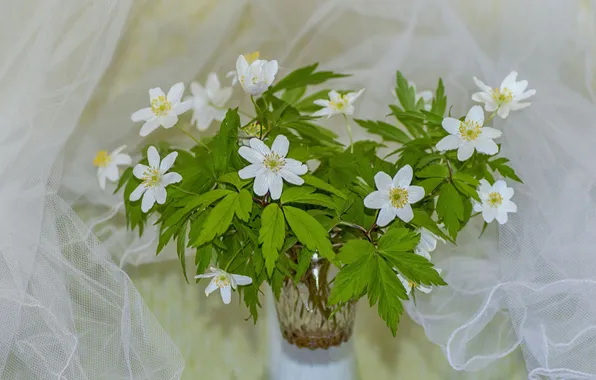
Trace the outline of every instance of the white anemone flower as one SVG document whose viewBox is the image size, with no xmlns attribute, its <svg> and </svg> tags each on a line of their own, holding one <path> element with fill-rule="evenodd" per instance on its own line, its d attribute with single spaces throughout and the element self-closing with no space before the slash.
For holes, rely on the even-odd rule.
<svg viewBox="0 0 596 380">
<path fill-rule="evenodd" d="M 236 63 L 237 79 L 246 93 L 252 96 L 259 96 L 268 89 L 275 79 L 278 69 L 278 63 L 275 59 L 271 61 L 256 59 L 250 63 L 244 55 L 240 55 L 238 58 Z"/>
<path fill-rule="evenodd" d="M 473 101 L 484 103 L 486 112 L 493 112 L 496 110 L 498 115 L 503 119 L 507 118 L 510 112 L 522 109 L 528 107 L 531 103 L 522 101 L 528 99 L 536 93 L 536 90 L 532 89 L 526 91 L 528 84 L 527 80 L 517 81 L 517 72 L 513 71 L 502 81 L 500 87 L 493 89 L 475 77 L 473 79 L 475 83 L 482 91 L 474 93 L 472 96 Z"/>
<path fill-rule="evenodd" d="M 262 196 L 269 192 L 273 200 L 279 199 L 281 195 L 283 187 L 283 180 L 295 185 L 302 185 L 305 181 L 298 176 L 306 174 L 308 170 L 307 166 L 299 161 L 290 158 L 286 158 L 289 148 L 289 140 L 283 135 L 278 135 L 274 141 L 270 149 L 267 145 L 257 138 L 253 138 L 249 140 L 249 146 L 241 146 L 238 153 L 251 164 L 237 172 L 242 179 L 255 178 L 253 187 L 256 195 Z"/>
<path fill-rule="evenodd" d="M 256 60 L 260 58 L 260 53 L 259 51 L 255 51 L 251 53 L 244 54 L 244 56 L 246 60 L 249 65 Z M 231 71 L 226 74 L 226 78 L 231 78 L 232 80 L 231 86 L 233 87 L 239 82 L 238 77 L 238 73 L 236 70 L 232 70 L 234 71 Z"/>
<path fill-rule="evenodd" d="M 493 155 L 498 152 L 498 145 L 492 140 L 501 136 L 501 131 L 488 127 L 483 127 L 484 123 L 484 112 L 480 106 L 473 106 L 469 111 L 464 121 L 449 117 L 443 119 L 442 126 L 449 134 L 437 143 L 436 148 L 440 151 L 444 151 L 458 149 L 457 156 L 459 161 L 464 161 L 470 158 L 475 150 L 483 154 Z"/>
<path fill-rule="evenodd" d="M 317 117 L 325 116 L 328 118 L 338 114 L 353 115 L 354 111 L 353 103 L 361 96 L 365 89 L 364 88 L 356 92 L 350 92 L 343 95 L 334 90 L 330 91 L 328 95 L 330 100 L 320 99 L 314 100 L 314 104 L 321 106 L 322 108 L 311 115 Z"/>
<path fill-rule="evenodd" d="M 178 115 L 182 114 L 190 109 L 192 105 L 192 101 L 181 101 L 184 91 L 184 83 L 177 83 L 171 87 L 166 96 L 161 88 L 153 88 L 149 90 L 150 103 L 150 107 L 144 108 L 132 114 L 131 119 L 134 122 L 144 121 L 145 122 L 140 131 L 140 136 L 146 136 L 162 125 L 166 129 L 172 128 L 178 121 Z"/>
<path fill-rule="evenodd" d="M 219 288 L 222 299 L 225 305 L 231 303 L 231 289 L 237 289 L 237 286 L 242 286 L 252 284 L 252 278 L 247 276 L 227 273 L 223 270 L 214 267 L 210 267 L 211 273 L 208 273 L 195 276 L 195 278 L 213 278 L 206 288 L 205 293 L 207 296 L 214 291 Z"/>
<path fill-rule="evenodd" d="M 383 172 L 378 172 L 374 178 L 377 190 L 368 195 L 364 200 L 364 204 L 367 208 L 376 209 L 380 209 L 376 224 L 381 227 L 388 225 L 396 216 L 405 222 L 410 222 L 413 218 L 413 212 L 411 204 L 418 202 L 423 198 L 425 193 L 423 188 L 419 186 L 410 186 L 413 175 L 413 171 L 410 165 L 404 165 L 396 174 L 393 179 L 387 174 Z"/>
<path fill-rule="evenodd" d="M 420 234 L 420 240 L 419 244 L 415 247 L 415 253 L 416 253 L 430 260 L 431 260 L 430 252 L 432 252 L 436 249 L 437 245 L 437 241 L 445 242 L 445 240 L 435 234 L 427 229 L 422 227 L 418 231 Z"/>
<path fill-rule="evenodd" d="M 207 130 L 214 120 L 221 122 L 225 117 L 226 112 L 225 105 L 231 97 L 233 91 L 231 87 L 222 87 L 216 73 L 210 73 L 204 88 L 199 82 L 192 82 L 190 86 L 192 97 L 186 98 L 192 102 L 193 116 L 190 123 L 196 124 L 197 130 L 202 131 Z"/>
<path fill-rule="evenodd" d="M 181 182 L 182 176 L 175 172 L 167 173 L 176 160 L 178 153 L 174 152 L 170 153 L 161 161 L 158 151 L 154 146 L 149 146 L 147 153 L 148 162 L 149 166 L 138 164 L 133 168 L 133 175 L 137 178 L 143 181 L 130 195 L 130 201 L 136 201 L 143 197 L 141 206 L 141 210 L 146 213 L 152 208 L 155 203 L 164 204 L 167 196 L 166 187 L 171 184 Z"/>
<path fill-rule="evenodd" d="M 131 157 L 129 155 L 121 152 L 128 146 L 122 145 L 110 153 L 104 150 L 98 151 L 93 161 L 94 166 L 98 168 L 97 173 L 98 182 L 101 189 L 105 191 L 106 183 L 106 179 L 115 182 L 120 178 L 119 165 L 123 165 L 127 166 L 131 165 L 132 161 Z"/>
<path fill-rule="evenodd" d="M 477 192 L 481 200 L 481 203 L 474 201 L 474 212 L 482 212 L 483 219 L 488 223 L 489 223 L 496 219 L 499 224 L 505 224 L 508 220 L 508 213 L 517 213 L 517 205 L 510 200 L 514 194 L 514 189 L 507 186 L 506 182 L 502 180 L 498 180 L 491 186 L 487 180 L 481 179 Z"/>
<path fill-rule="evenodd" d="M 427 294 L 431 292 L 433 287 L 429 286 L 415 283 L 415 282 L 405 278 L 405 277 L 398 273 L 397 276 L 401 282 L 405 289 L 408 296 L 410 295 L 413 289 L 415 289 L 423 293 Z"/>
</svg>

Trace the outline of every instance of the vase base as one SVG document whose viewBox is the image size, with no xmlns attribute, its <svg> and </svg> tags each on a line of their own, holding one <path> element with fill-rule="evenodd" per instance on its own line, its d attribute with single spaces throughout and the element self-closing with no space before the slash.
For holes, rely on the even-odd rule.
<svg viewBox="0 0 596 380">
<path fill-rule="evenodd" d="M 281 331 L 283 337 L 287 342 L 300 348 L 307 348 L 312 350 L 321 349 L 327 349 L 331 347 L 339 346 L 343 343 L 348 341 L 352 333 L 351 331 L 340 330 L 333 334 L 323 334 L 311 331 L 307 332 L 300 330 L 291 330 L 287 329 Z"/>
</svg>

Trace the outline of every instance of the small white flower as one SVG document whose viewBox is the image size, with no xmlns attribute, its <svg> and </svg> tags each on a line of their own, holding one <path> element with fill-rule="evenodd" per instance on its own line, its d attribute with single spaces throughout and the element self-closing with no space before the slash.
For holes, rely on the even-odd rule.
<svg viewBox="0 0 596 380">
<path fill-rule="evenodd" d="M 101 189 L 105 191 L 106 179 L 114 182 L 118 181 L 120 174 L 118 166 L 121 165 L 131 165 L 132 161 L 131 157 L 127 154 L 121 153 L 126 147 L 126 145 L 122 145 L 109 154 L 106 150 L 98 151 L 93 161 L 94 166 L 98 167 L 97 174 L 98 181 Z"/>
<path fill-rule="evenodd" d="M 237 79 L 246 93 L 252 96 L 259 96 L 268 89 L 275 79 L 278 69 L 278 63 L 275 59 L 271 61 L 256 59 L 250 63 L 244 55 L 240 55 L 238 58 L 236 63 Z"/>
<path fill-rule="evenodd" d="M 192 97 L 186 98 L 192 102 L 193 114 L 191 121 L 201 131 L 208 129 L 214 119 L 220 122 L 225 118 L 226 110 L 225 105 L 230 98 L 233 91 L 231 87 L 226 87 L 222 88 L 216 73 L 209 73 L 205 87 L 196 82 L 191 82 L 191 86 Z"/>
<path fill-rule="evenodd" d="M 247 276 L 227 273 L 223 270 L 214 267 L 210 267 L 211 273 L 208 273 L 195 276 L 195 278 L 213 278 L 206 288 L 205 293 L 207 296 L 218 288 L 220 289 L 221 297 L 225 305 L 231 303 L 231 289 L 237 289 L 237 286 L 242 286 L 252 284 L 252 278 Z"/>
<path fill-rule="evenodd" d="M 271 149 L 260 140 L 256 138 L 250 139 L 249 143 L 250 147 L 245 146 L 239 147 L 239 154 L 252 164 L 242 169 L 238 173 L 241 179 L 255 178 L 254 183 L 254 192 L 259 196 L 263 196 L 269 191 L 273 200 L 279 199 L 281 195 L 283 186 L 283 180 L 296 185 L 302 185 L 305 181 L 298 176 L 306 174 L 308 170 L 307 166 L 296 160 L 286 157 L 289 147 L 289 140 L 283 135 L 278 135 L 272 145 Z"/>
<path fill-rule="evenodd" d="M 259 51 L 255 51 L 251 53 L 244 54 L 244 56 L 246 60 L 249 65 L 260 57 L 260 53 Z M 232 70 L 234 71 L 231 71 L 226 74 L 226 78 L 232 78 L 232 82 L 231 84 L 233 88 L 239 81 L 238 78 L 238 74 L 236 70 Z"/>
<path fill-rule="evenodd" d="M 495 218 L 499 224 L 505 224 L 508 220 L 508 213 L 517 213 L 517 207 L 515 203 L 510 200 L 514 193 L 513 188 L 507 187 L 506 182 L 502 180 L 498 180 L 491 186 L 487 180 L 482 179 L 478 190 L 477 191 L 482 203 L 474 201 L 474 212 L 482 212 L 483 219 L 488 223 L 492 222 Z"/>
<path fill-rule="evenodd" d="M 410 222 L 413 218 L 413 211 L 411 205 L 421 200 L 424 196 L 424 188 L 417 186 L 410 186 L 413 176 L 413 172 L 410 165 L 405 165 L 396 174 L 393 179 L 387 174 L 383 172 L 378 172 L 374 178 L 375 183 L 378 190 L 371 193 L 364 200 L 364 204 L 367 208 L 376 209 L 380 209 L 376 224 L 381 227 L 388 225 L 396 216 L 405 222 Z"/>
<path fill-rule="evenodd" d="M 401 282 L 405 289 L 408 296 L 411 294 L 413 288 L 414 289 L 418 290 L 423 293 L 427 294 L 431 292 L 432 291 L 432 287 L 427 285 L 419 284 L 405 278 L 405 277 L 398 273 L 397 276 Z"/>
<path fill-rule="evenodd" d="M 339 94 L 337 91 L 333 90 L 328 93 L 329 100 L 321 99 L 314 100 L 314 104 L 321 106 L 322 108 L 311 115 L 315 117 L 325 116 L 330 117 L 338 114 L 353 115 L 354 111 L 353 103 L 361 96 L 365 89 L 364 88 L 356 92 L 351 92 L 344 95 Z"/>
<path fill-rule="evenodd" d="M 159 88 L 153 88 L 149 90 L 150 103 L 150 107 L 144 108 L 132 114 L 131 118 L 132 122 L 145 121 L 140 131 L 140 136 L 146 136 L 160 126 L 162 126 L 167 129 L 173 127 L 178 121 L 178 115 L 182 114 L 190 109 L 192 105 L 192 101 L 187 101 L 181 102 L 182 97 L 184 90 L 184 83 L 177 83 L 170 88 L 167 95 Z"/>
<path fill-rule="evenodd" d="M 484 112 L 480 106 L 473 106 L 469 111 L 464 121 L 449 117 L 443 119 L 442 126 L 450 135 L 445 137 L 437 143 L 436 148 L 440 151 L 444 151 L 458 149 L 457 156 L 460 161 L 464 161 L 471 157 L 475 150 L 483 154 L 493 155 L 498 152 L 498 146 L 492 139 L 500 137 L 503 134 L 499 130 L 488 127 L 483 127 L 484 121 Z"/>
<path fill-rule="evenodd" d="M 153 206 L 156 201 L 159 204 L 164 204 L 166 200 L 167 194 L 165 187 L 171 184 L 180 182 L 182 179 L 181 175 L 175 172 L 166 173 L 174 163 L 178 154 L 176 151 L 169 154 L 160 162 L 160 157 L 158 151 L 154 146 L 149 146 L 147 153 L 148 162 L 149 166 L 138 164 L 133 168 L 133 175 L 137 178 L 142 180 L 142 183 L 130 194 L 129 201 L 136 201 L 143 197 L 141 207 L 142 212 L 148 212 Z"/>
<path fill-rule="evenodd" d="M 415 253 L 420 255 L 430 260 L 431 260 L 430 252 L 432 252 L 436 249 L 437 241 L 441 241 L 445 244 L 445 240 L 439 237 L 430 231 L 425 228 L 421 228 L 417 231 L 420 233 L 420 240 L 419 244 L 415 247 Z"/>
<path fill-rule="evenodd" d="M 525 91 L 528 85 L 527 80 L 517 81 L 517 72 L 513 71 L 503 80 L 499 88 L 493 89 L 475 77 L 473 79 L 475 83 L 482 91 L 472 94 L 472 100 L 483 103 L 487 112 L 493 112 L 497 109 L 497 114 L 503 119 L 507 118 L 510 112 L 522 109 L 528 107 L 532 103 L 520 101 L 527 99 L 535 94 L 536 90 L 533 89 Z"/>
</svg>

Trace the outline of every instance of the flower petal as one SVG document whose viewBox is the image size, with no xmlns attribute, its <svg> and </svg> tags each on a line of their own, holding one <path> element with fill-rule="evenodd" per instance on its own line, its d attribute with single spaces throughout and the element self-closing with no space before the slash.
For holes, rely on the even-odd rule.
<svg viewBox="0 0 596 380">
<path fill-rule="evenodd" d="M 278 154 L 280 157 L 285 158 L 288 152 L 289 148 L 289 141 L 286 136 L 282 135 L 278 135 L 275 139 L 271 147 L 271 151 Z"/>
<path fill-rule="evenodd" d="M 175 113 L 171 113 L 167 115 L 160 118 L 160 122 L 165 129 L 168 129 L 173 127 L 178 121 L 178 117 Z"/>
<path fill-rule="evenodd" d="M 142 199 L 141 210 L 145 213 L 149 211 L 153 206 L 155 202 L 155 196 L 153 190 L 154 189 L 148 188 L 145 192 Z"/>
<path fill-rule="evenodd" d="M 511 89 L 515 84 L 516 82 L 518 73 L 515 71 L 513 71 L 505 77 L 501 83 L 500 90 L 507 88 Z"/>
<path fill-rule="evenodd" d="M 376 224 L 381 227 L 387 226 L 394 218 L 395 220 L 396 212 L 395 214 L 396 209 L 391 206 L 387 206 L 382 208 L 381 209 L 379 213 L 376 223 Z"/>
<path fill-rule="evenodd" d="M 167 193 L 164 186 L 157 186 L 153 188 L 153 192 L 155 199 L 158 204 L 164 204 L 166 200 L 167 196 Z"/>
<path fill-rule="evenodd" d="M 431 292 L 432 291 L 432 287 L 426 286 L 421 284 L 416 287 L 417 290 L 425 294 L 427 294 Z"/>
<path fill-rule="evenodd" d="M 200 83 L 192 81 L 190 85 L 191 92 L 194 98 L 202 99 L 206 99 L 207 95 L 206 91 Z"/>
<path fill-rule="evenodd" d="M 409 187 L 412 180 L 413 175 L 413 171 L 411 165 L 406 165 L 399 169 L 399 170 L 394 177 L 392 183 L 393 187 L 397 187 L 405 189 Z"/>
<path fill-rule="evenodd" d="M 197 278 L 210 278 L 214 277 L 218 275 L 218 273 L 212 272 L 210 273 L 206 273 L 194 276 L 195 280 Z"/>
<path fill-rule="evenodd" d="M 112 164 L 104 168 L 104 176 L 108 179 L 113 182 L 118 180 L 119 176 L 119 172 L 118 167 L 114 164 Z"/>
<path fill-rule="evenodd" d="M 225 87 L 212 95 L 212 99 L 211 100 L 212 104 L 218 107 L 224 107 L 227 102 L 231 98 L 233 91 L 232 87 Z"/>
<path fill-rule="evenodd" d="M 186 112 L 191 109 L 193 105 L 193 99 L 189 99 L 182 102 L 173 105 L 173 109 L 172 107 L 173 114 L 178 115 L 182 114 Z"/>
<path fill-rule="evenodd" d="M 132 163 L 132 158 L 127 154 L 119 153 L 121 154 L 113 154 L 112 157 L 112 163 L 115 165 L 131 165 Z"/>
<path fill-rule="evenodd" d="M 392 185 L 392 178 L 386 173 L 382 171 L 380 171 L 374 176 L 374 180 L 376 187 L 378 190 L 389 191 Z"/>
<path fill-rule="evenodd" d="M 476 145 L 476 149 L 478 152 L 490 155 L 494 155 L 494 154 L 498 153 L 498 147 L 496 143 L 491 139 L 487 138 L 481 138 L 483 137 L 477 139 Z"/>
<path fill-rule="evenodd" d="M 229 286 L 225 286 L 220 288 L 220 292 L 222 300 L 224 303 L 225 304 L 229 304 L 231 301 L 231 287 Z"/>
<path fill-rule="evenodd" d="M 205 289 L 205 293 L 207 297 L 208 296 L 214 291 L 218 288 L 215 279 L 212 279 L 209 284 Z M 215 276 L 216 274 L 214 273 L 213 275 Z"/>
<path fill-rule="evenodd" d="M 103 170 L 102 171 L 100 167 L 97 174 L 98 182 L 101 190 L 105 190 L 106 184 L 106 176 Z"/>
<path fill-rule="evenodd" d="M 381 209 L 389 205 L 390 205 L 390 201 L 387 191 L 379 191 L 377 190 L 367 195 L 364 199 L 364 203 L 365 207 L 372 209 Z"/>
<path fill-rule="evenodd" d="M 165 98 L 165 94 L 161 88 L 157 87 L 155 88 L 151 88 L 149 91 L 149 95 L 151 100 L 152 100 L 161 96 L 164 96 Z"/>
<path fill-rule="evenodd" d="M 515 111 L 523 109 L 528 107 L 532 104 L 528 102 L 513 102 L 509 104 L 509 107 L 510 111 Z"/>
<path fill-rule="evenodd" d="M 336 91 L 335 90 L 331 90 L 328 94 L 330 101 L 335 102 L 336 102 L 341 99 L 341 95 Z"/>
<path fill-rule="evenodd" d="M 178 173 L 174 172 L 169 172 L 171 173 L 166 173 L 162 178 L 161 184 L 165 187 L 171 184 L 178 183 L 182 180 L 182 176 Z"/>
<path fill-rule="evenodd" d="M 494 100 L 491 94 L 486 92 L 476 92 L 471 97 L 473 101 L 485 103 L 490 103 Z"/>
<path fill-rule="evenodd" d="M 154 146 L 150 146 L 148 149 L 147 153 L 147 157 L 149 165 L 152 168 L 159 168 L 160 164 L 160 156 L 157 150 Z"/>
<path fill-rule="evenodd" d="M 482 90 L 490 93 L 492 90 L 492 88 L 487 85 L 476 77 L 473 77 L 473 80 L 476 85 Z"/>
<path fill-rule="evenodd" d="M 136 201 L 140 199 L 147 189 L 143 184 L 139 184 L 134 191 L 130 194 L 129 199 L 131 201 Z"/>
<path fill-rule="evenodd" d="M 419 201 L 424 197 L 425 193 L 424 188 L 419 186 L 410 186 L 407 188 L 408 194 L 408 202 L 411 204 L 415 203 Z"/>
<path fill-rule="evenodd" d="M 510 107 L 506 104 L 501 104 L 498 110 L 497 111 L 498 116 L 502 118 L 502 119 L 506 119 L 509 115 L 510 111 Z"/>
<path fill-rule="evenodd" d="M 508 219 L 508 215 L 507 212 L 501 209 L 500 209 L 496 211 L 496 215 L 495 218 L 499 224 L 503 224 L 507 223 Z"/>
<path fill-rule="evenodd" d="M 493 221 L 495 219 L 496 215 L 496 209 L 492 207 L 486 206 L 483 207 L 482 215 L 485 222 L 489 223 Z"/>
<path fill-rule="evenodd" d="M 513 100 L 515 101 L 519 101 L 524 100 L 534 95 L 535 95 L 536 91 L 535 89 L 531 89 L 517 96 L 515 96 Z"/>
<path fill-rule="evenodd" d="M 259 196 L 264 196 L 269 190 L 267 178 L 268 177 L 266 173 L 259 173 L 255 178 L 253 186 L 254 193 Z"/>
<path fill-rule="evenodd" d="M 213 94 L 217 93 L 220 90 L 221 86 L 220 82 L 216 73 L 212 72 L 208 74 L 208 75 L 205 87 L 211 98 Z"/>
<path fill-rule="evenodd" d="M 242 157 L 252 164 L 262 164 L 264 160 L 264 156 L 256 150 L 245 146 L 241 146 L 243 147 L 240 147 L 238 152 L 240 155 Z"/>
<path fill-rule="evenodd" d="M 257 138 L 251 138 L 249 142 L 251 148 L 263 155 L 267 155 L 271 153 L 270 149 L 264 142 Z"/>
<path fill-rule="evenodd" d="M 480 125 L 481 127 L 484 123 L 484 112 L 481 106 L 477 105 L 471 108 L 466 116 L 465 120 L 468 121 L 474 121 Z"/>
<path fill-rule="evenodd" d="M 172 152 L 166 156 L 161 162 L 161 163 L 159 167 L 161 172 L 164 173 L 166 172 L 171 168 L 175 161 L 178 155 L 178 152 Z"/>
<path fill-rule="evenodd" d="M 459 136 L 455 135 L 448 135 L 442 139 L 436 144 L 436 148 L 440 151 L 444 151 L 457 149 L 460 145 L 461 143 L 461 139 Z"/>
<path fill-rule="evenodd" d="M 182 96 L 184 92 L 185 87 L 183 83 L 181 82 L 180 82 L 173 85 L 168 92 L 167 97 L 166 97 L 168 101 L 174 104 L 179 103 L 182 98 Z"/>
<path fill-rule="evenodd" d="M 336 111 L 331 109 L 332 108 L 320 108 L 322 109 L 318 110 L 311 115 L 314 117 L 320 117 L 327 116 L 327 118 L 329 118 L 337 113 Z"/>
<path fill-rule="evenodd" d="M 406 291 L 407 296 L 408 295 L 410 294 L 412 289 L 411 285 L 407 279 L 400 274 L 398 272 L 397 276 Z"/>
<path fill-rule="evenodd" d="M 238 171 L 238 174 L 241 179 L 247 179 L 254 178 L 260 173 L 264 166 L 255 164 L 251 164 Z"/>
<path fill-rule="evenodd" d="M 160 126 L 159 120 L 157 118 L 153 118 L 153 119 L 148 120 L 141 128 L 139 133 L 141 137 L 145 137 L 146 136 L 152 132 Z"/>
<path fill-rule="evenodd" d="M 329 105 L 330 101 L 326 99 L 317 99 L 313 101 L 314 104 L 325 108 L 329 107 Z"/>
<path fill-rule="evenodd" d="M 484 137 L 492 139 L 501 137 L 503 133 L 499 130 L 494 128 L 488 127 L 483 127 L 485 128 L 481 128 L 481 137 Z"/>
<path fill-rule="evenodd" d="M 141 179 L 144 177 L 144 173 L 150 168 L 148 166 L 141 164 L 137 164 L 133 169 L 133 174 L 136 178 Z"/>
<path fill-rule="evenodd" d="M 133 122 L 146 121 L 154 117 L 155 116 L 151 109 L 152 108 L 144 108 L 135 112 L 131 115 L 131 119 Z"/>
<path fill-rule="evenodd" d="M 365 90 L 365 88 L 363 88 L 356 92 L 351 92 L 346 94 L 346 98 L 348 102 L 349 106 L 350 105 L 360 97 Z"/>
<path fill-rule="evenodd" d="M 442 126 L 446 131 L 452 135 L 457 135 L 459 132 L 459 128 L 461 125 L 461 121 L 457 119 L 449 117 L 445 118 L 444 118 L 442 122 Z"/>
<path fill-rule="evenodd" d="M 297 175 L 293 172 L 284 168 L 279 171 L 279 175 L 286 181 L 289 183 L 300 186 L 300 185 L 304 184 L 304 180 Z"/>
<path fill-rule="evenodd" d="M 509 200 L 504 200 L 503 203 L 500 208 L 503 211 L 512 213 L 516 213 L 517 211 L 517 205 L 513 202 Z"/>
<path fill-rule="evenodd" d="M 307 173 L 308 169 L 307 165 L 303 164 L 299 161 L 290 158 L 286 158 L 285 161 L 284 169 L 286 169 L 298 175 L 303 175 Z"/>
<path fill-rule="evenodd" d="M 251 284 L 253 280 L 252 279 L 251 277 L 242 275 L 234 274 L 232 274 L 233 279 L 236 281 L 237 285 L 243 286 Z"/>
<path fill-rule="evenodd" d="M 268 185 L 271 197 L 272 200 L 276 200 L 280 198 L 282 191 L 283 187 L 283 183 L 282 178 L 280 174 L 270 172 L 270 173 L 267 174 Z"/>
<path fill-rule="evenodd" d="M 491 190 L 492 188 L 489 182 L 485 179 L 481 179 L 479 182 L 479 192 L 488 194 Z"/>
<path fill-rule="evenodd" d="M 474 152 L 474 147 L 475 146 L 470 143 L 463 143 L 458 149 L 457 156 L 459 161 L 464 161 L 470 158 Z"/>
<path fill-rule="evenodd" d="M 398 217 L 403 221 L 407 223 L 409 223 L 413 218 L 413 212 L 412 208 L 408 203 L 401 208 L 395 209 L 395 212 L 397 216 Z"/>
<path fill-rule="evenodd" d="M 240 55 L 237 60 L 236 62 L 236 66 L 237 74 L 238 78 L 245 75 L 245 74 L 249 67 L 248 63 L 244 55 Z"/>
</svg>

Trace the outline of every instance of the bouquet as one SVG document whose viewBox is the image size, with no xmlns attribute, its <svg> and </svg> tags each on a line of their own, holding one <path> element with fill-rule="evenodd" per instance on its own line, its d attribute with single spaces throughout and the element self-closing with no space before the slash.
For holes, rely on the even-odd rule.
<svg viewBox="0 0 596 380">
<path fill-rule="evenodd" d="M 485 106 L 475 105 L 462 117 L 451 114 L 441 79 L 434 92 L 420 91 L 397 71 L 394 104 L 389 105 L 389 115 L 381 120 L 351 119 L 357 102 L 364 90 L 341 90 L 328 86 L 329 81 L 337 82 L 347 75 L 319 70 L 317 64 L 299 68 L 279 79 L 277 61 L 260 59 L 259 54 L 239 55 L 232 77 L 232 87 L 223 87 L 215 73 L 210 74 L 205 85 L 191 83 L 191 97 L 184 97 L 184 83 L 174 84 L 167 93 L 158 88 L 149 89 L 150 106 L 132 114 L 132 121 L 139 123 L 142 138 L 160 127 L 189 136 L 193 145 L 187 150 L 164 141 L 142 148 L 142 156 L 134 166 L 122 146 L 111 153 L 100 151 L 95 158 L 100 186 L 105 189 L 107 180 L 117 182 L 116 192 L 122 190 L 128 227 L 142 235 L 151 215 L 159 231 L 158 255 L 169 242 L 175 244 L 185 279 L 191 265 L 197 282 L 207 279 L 206 294 L 219 290 L 226 305 L 234 296 L 242 300 L 256 323 L 262 299 L 261 284 L 268 283 L 277 299 L 284 288 L 304 281 L 313 262 L 323 260 L 336 271 L 328 293 L 308 293 L 308 301 L 319 306 L 330 321 L 341 309 L 365 296 L 395 336 L 405 301 L 446 284 L 430 257 L 438 241 L 454 245 L 460 231 L 474 218 L 483 218 L 485 226 L 490 222 L 506 223 L 510 213 L 515 213 L 514 192 L 503 178 L 521 182 L 506 158 L 499 155 L 501 130 L 489 126 L 496 115 L 502 118 L 531 104 L 525 101 L 536 92 L 527 88 L 527 81 L 518 81 L 514 71 L 495 89 L 474 78 L 479 90 L 471 99 Z M 237 82 L 252 101 L 251 111 L 225 107 Z M 344 118 L 350 143 L 339 143 L 335 134 L 320 124 L 330 117 Z M 353 141 L 351 129 L 357 124 L 382 141 Z M 213 122 L 222 122 L 216 134 L 199 138 L 197 132 L 206 130 Z M 187 263 L 189 249 L 194 251 L 194 262 Z M 131 166 L 121 172 L 120 166 Z"/>
</svg>

